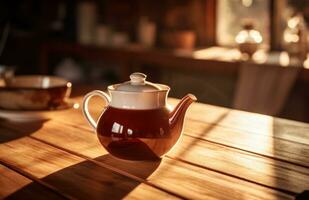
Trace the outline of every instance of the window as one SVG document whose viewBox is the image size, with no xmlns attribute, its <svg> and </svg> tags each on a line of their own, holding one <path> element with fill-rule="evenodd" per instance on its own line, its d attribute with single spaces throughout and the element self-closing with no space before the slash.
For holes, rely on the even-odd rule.
<svg viewBox="0 0 309 200">
<path fill-rule="evenodd" d="M 231 46 L 235 46 L 235 37 L 242 28 L 242 23 L 244 19 L 248 19 L 252 20 L 254 24 L 256 29 L 260 32 L 263 38 L 263 44 L 268 46 L 270 42 L 270 0 L 218 0 L 217 7 L 217 28 L 216 32 L 217 40 L 218 45 Z"/>
</svg>

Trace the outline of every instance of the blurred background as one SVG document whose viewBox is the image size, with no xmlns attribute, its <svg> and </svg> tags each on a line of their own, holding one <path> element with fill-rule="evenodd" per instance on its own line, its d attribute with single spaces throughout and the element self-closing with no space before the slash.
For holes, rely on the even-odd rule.
<svg viewBox="0 0 309 200">
<path fill-rule="evenodd" d="M 195 94 L 201 102 L 302 121 L 309 122 L 309 65 L 308 44 L 309 0 L 155 0 L 94 0 L 90 1 L 72 0 L 11 0 L 0 2 L 0 70 L 14 70 L 16 74 L 44 74 L 60 76 L 73 81 L 73 89 L 83 95 L 89 88 L 105 90 L 108 85 L 128 80 L 129 74 L 135 71 L 146 73 L 149 81 L 167 84 L 172 88 L 169 96 L 180 97 L 189 92 Z"/>
</svg>

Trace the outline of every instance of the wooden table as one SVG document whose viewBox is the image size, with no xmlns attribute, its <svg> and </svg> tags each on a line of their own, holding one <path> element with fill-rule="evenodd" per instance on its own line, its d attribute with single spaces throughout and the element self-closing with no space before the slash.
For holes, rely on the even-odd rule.
<svg viewBox="0 0 309 200">
<path fill-rule="evenodd" d="M 50 120 L 40 122 L 20 123 L 0 120 L 0 198 L 6 197 L 28 199 L 48 198 L 53 199 L 114 199 L 129 198 L 136 199 L 173 199 L 177 198 L 200 199 L 294 199 L 295 195 L 309 188 L 309 124 L 286 120 L 198 103 L 194 103 L 188 111 L 182 138 L 172 151 L 160 161 L 152 162 L 132 162 L 117 160 L 110 156 L 100 144 L 96 136 L 83 118 L 80 109 L 74 109 L 59 111 L 52 115 Z M 92 101 L 92 111 L 97 115 L 104 105 L 97 98 Z M 175 105 L 178 101 L 170 98 L 169 103 Z M 80 102 L 80 97 L 73 100 Z"/>
</svg>

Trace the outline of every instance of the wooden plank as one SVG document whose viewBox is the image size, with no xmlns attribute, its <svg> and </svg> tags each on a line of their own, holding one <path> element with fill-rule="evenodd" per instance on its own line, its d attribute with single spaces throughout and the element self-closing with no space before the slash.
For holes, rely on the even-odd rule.
<svg viewBox="0 0 309 200">
<path fill-rule="evenodd" d="M 307 126 L 309 131 L 309 124 L 295 122 L 288 120 L 284 120 L 278 119 L 282 126 L 282 131 L 278 127 L 274 132 L 268 121 L 270 119 L 274 119 L 272 117 L 228 109 L 224 108 L 205 105 L 197 103 L 192 105 L 192 109 L 189 108 L 185 124 L 185 134 L 210 141 L 229 146 L 237 149 L 241 149 L 280 160 L 295 163 L 304 166 L 309 166 L 308 160 L 309 158 L 309 147 L 306 143 L 309 138 L 306 132 Z M 86 121 L 83 117 L 80 110 L 69 110 L 62 113 L 52 116 L 53 119 L 63 123 L 69 124 L 73 126 L 82 127 L 86 129 L 91 130 Z M 95 117 L 99 116 L 101 111 L 104 106 L 104 102 L 97 97 L 90 108 Z M 260 127 L 258 131 L 252 131 L 248 126 L 255 121 L 257 122 L 256 127 Z M 212 110 L 211 112 L 206 112 L 209 106 Z M 80 103 L 81 98 L 75 99 Z M 175 102 L 172 98 L 171 103 Z M 237 114 L 229 114 L 234 112 Z"/>
<path fill-rule="evenodd" d="M 207 153 L 202 156 L 208 159 L 214 159 L 206 163 L 198 163 L 199 159 L 195 159 L 194 154 L 198 155 L 206 151 L 202 149 L 191 151 L 190 155 L 181 159 L 220 171 L 224 171 L 230 174 L 238 174 L 239 176 L 248 180 L 254 180 L 261 184 L 267 185 L 271 187 L 276 187 L 294 192 L 300 192 L 306 185 L 306 181 L 302 182 L 304 173 L 305 180 L 309 173 L 301 167 L 293 166 L 292 164 L 283 162 L 279 160 L 273 160 L 269 158 L 262 158 L 258 155 L 250 154 L 229 148 L 230 151 L 217 153 L 217 149 L 225 149 L 226 147 L 215 144 L 210 145 L 209 142 L 204 143 L 199 141 L 197 147 L 204 146 Z M 79 110 L 72 110 L 64 114 L 55 116 L 55 120 L 59 120 L 59 124 L 51 121 L 52 125 L 48 126 L 50 128 L 46 129 L 43 138 L 54 143 L 62 143 L 54 139 L 60 138 L 64 131 L 69 138 L 75 138 L 66 144 L 74 144 L 70 146 L 65 146 L 65 148 L 73 150 L 76 152 L 81 152 L 88 157 L 93 158 L 100 156 L 100 152 L 104 150 L 99 143 L 95 136 L 89 137 L 81 131 L 76 132 L 75 128 L 68 127 L 64 124 L 71 122 L 71 125 L 88 129 L 88 126 L 82 117 Z M 213 126 L 195 121 L 187 120 L 185 128 L 185 134 L 203 138 L 208 140 L 217 142 L 228 141 L 224 143 L 231 146 L 241 147 L 244 149 L 256 148 L 253 152 L 260 152 L 263 154 L 268 151 L 272 156 L 272 143 L 269 145 L 269 138 L 261 136 L 257 137 L 257 134 L 249 134 L 245 132 L 240 132 L 222 127 Z M 306 163 L 306 158 L 302 153 L 298 152 L 299 149 L 294 150 L 295 155 L 299 156 L 301 164 Z M 287 156 L 292 152 L 288 152 L 283 148 L 276 153 L 275 157 L 278 157 L 282 154 Z M 227 170 L 223 167 L 226 163 L 231 163 L 236 166 L 233 170 Z M 277 144 L 288 144 L 288 149 L 293 149 L 293 145 L 289 146 L 289 142 L 282 140 L 278 140 Z M 250 144 L 251 141 L 260 142 L 264 146 L 259 146 Z M 96 108 L 104 105 L 95 104 Z M 216 159 L 219 158 L 229 158 L 224 160 Z M 270 169 L 264 172 L 260 169 Z M 54 138 L 56 132 L 60 134 Z M 190 137 L 184 141 L 191 141 Z M 252 163 L 251 167 L 248 167 L 248 163 Z M 199 130 L 205 131 L 200 134 Z M 238 162 L 239 159 L 243 162 Z M 255 177 L 258 177 L 257 181 Z M 190 128 L 191 126 L 195 128 Z M 242 138 L 241 140 L 237 139 Z"/>
<path fill-rule="evenodd" d="M 265 115 L 236 110 L 200 103 L 193 103 L 188 110 L 186 117 L 186 119 L 190 119 L 209 124 L 213 124 L 254 134 L 262 135 L 270 137 L 282 139 L 305 144 L 309 144 L 309 124 L 285 119 L 277 118 Z M 75 114 L 80 115 L 80 109 L 75 110 L 67 110 L 51 116 L 53 119 L 71 122 L 74 121 L 76 125 L 81 125 L 86 124 L 84 117 L 76 117 Z M 90 104 L 90 109 L 94 114 L 97 118 L 105 105 L 104 101 L 99 98 L 94 97 Z M 175 106 L 179 101 L 178 99 L 170 98 L 168 100 L 171 106 Z M 71 100 L 80 104 L 82 101 L 82 97 L 76 97 Z M 68 115 L 73 117 L 69 118 L 68 119 Z"/>
<path fill-rule="evenodd" d="M 188 120 L 184 130 L 186 135 L 194 136 L 195 137 L 221 144 L 235 148 L 240 149 L 274 158 L 278 160 L 284 161 L 296 164 L 302 166 L 309 167 L 309 145 L 298 143 L 292 142 L 288 140 L 281 139 L 263 135 L 253 134 L 249 132 L 242 131 L 203 123 L 196 121 Z"/>
<path fill-rule="evenodd" d="M 271 187 L 293 192 L 294 194 L 301 192 L 309 187 L 309 169 L 291 164 L 245 152 L 228 147 L 197 139 L 184 136 L 181 140 L 181 145 L 177 145 L 168 155 L 169 157 L 179 159 L 199 166 L 216 170 L 252 182 Z"/>
<path fill-rule="evenodd" d="M 66 199 L 65 198 L 55 193 L 41 185 L 10 169 L 0 164 L 0 199 L 5 199 L 3 198 L 12 199 L 62 199 Z"/>
<path fill-rule="evenodd" d="M 33 137 L 47 142 L 51 144 L 82 155 L 108 165 L 112 167 L 116 167 L 121 170 L 150 181 L 150 182 L 166 189 L 172 189 L 172 192 L 179 192 L 179 188 L 179 184 L 188 179 L 187 168 L 191 170 L 192 175 L 198 171 L 200 172 L 193 177 L 202 177 L 210 173 L 209 177 L 218 173 L 203 169 L 204 165 L 208 168 L 213 168 L 217 171 L 221 170 L 226 171 L 225 167 L 227 163 L 232 161 L 234 162 L 230 170 L 226 170 L 229 174 L 238 173 L 244 169 L 245 171 L 239 174 L 244 176 L 253 169 L 246 169 L 247 167 L 245 162 L 235 164 L 236 161 L 232 159 L 221 160 L 220 153 L 225 151 L 218 152 L 215 156 L 216 150 L 213 150 L 212 155 L 210 157 L 203 147 L 202 151 L 206 153 L 201 157 L 209 162 L 200 162 L 203 167 L 196 167 L 185 164 L 179 161 L 172 161 L 169 159 L 163 159 L 156 171 L 162 171 L 155 176 L 153 174 L 149 177 L 149 172 L 140 169 L 150 169 L 146 162 L 133 162 L 133 164 L 129 162 L 120 162 L 106 155 L 108 154 L 99 143 L 95 135 L 86 130 L 82 130 L 79 128 L 65 125 L 55 121 L 49 121 L 44 124 L 44 128 L 33 133 L 31 137 Z M 237 180 L 239 178 L 229 177 L 225 186 L 218 184 L 222 187 L 227 187 L 227 190 L 231 189 L 229 181 L 238 182 L 240 189 L 245 185 L 249 184 L 251 188 L 255 188 L 252 194 L 243 191 L 240 192 L 250 196 L 254 196 L 256 192 L 263 196 L 259 191 L 265 191 L 264 195 L 269 196 L 268 192 L 272 191 L 265 187 L 259 186 L 243 180 Z M 210 187 L 216 187 L 213 185 L 218 183 L 209 182 L 210 177 L 202 180 L 198 179 L 192 182 L 198 182 L 198 185 L 192 184 L 193 185 L 182 189 L 180 194 L 188 198 L 192 195 L 190 191 L 195 190 L 201 190 L 200 185 L 210 185 Z M 260 169 L 253 171 L 248 179 L 255 179 L 255 175 L 259 174 L 262 178 L 258 179 L 257 182 L 261 182 L 276 187 L 275 183 L 271 184 L 274 179 L 271 173 L 269 176 L 261 174 Z M 184 156 L 183 158 L 193 163 L 201 159 L 200 153 L 192 151 L 192 153 L 185 154 L 180 152 Z M 183 172 L 173 172 L 177 165 L 184 168 Z M 201 191 L 193 195 L 197 198 L 200 198 L 204 193 Z M 168 172 L 176 175 L 167 174 L 161 175 L 168 168 Z M 171 176 L 179 177 L 179 179 L 171 180 Z M 282 186 L 288 187 L 288 181 L 283 181 L 285 185 Z M 198 155 L 190 159 L 189 159 L 195 152 Z M 229 152 L 226 156 L 235 154 L 235 152 Z M 166 185 L 159 181 L 165 181 L 170 183 Z M 250 160 L 243 158 L 244 161 L 250 162 L 253 158 Z M 236 155 L 232 158 L 237 159 L 241 159 Z M 221 179 L 225 179 L 225 175 L 221 175 Z M 291 170 L 290 174 L 297 176 Z M 186 145 L 179 145 L 186 149 Z M 234 186 L 233 190 L 236 190 L 238 186 Z M 297 179 L 292 185 L 296 183 L 299 183 Z M 271 166 L 272 162 L 266 166 L 267 167 Z M 207 192 L 212 194 L 212 190 Z M 210 143 L 210 149 L 213 148 Z M 210 167 L 207 163 L 211 163 Z M 262 167 L 266 165 L 262 163 Z M 266 176 L 266 180 L 262 179 Z M 178 185 L 175 189 L 174 185 Z M 175 156 L 175 153 L 170 155 Z M 281 170 L 281 173 L 286 172 Z M 180 185 L 187 184 L 189 183 L 184 183 Z M 222 196 L 216 196 L 222 198 Z"/>
<path fill-rule="evenodd" d="M 309 169 L 280 161 L 275 160 L 261 156 L 227 147 L 187 136 L 183 136 L 183 140 L 173 150 L 169 155 L 205 167 L 232 174 L 236 174 L 240 177 L 273 187 L 279 188 L 295 192 L 296 193 L 303 190 L 305 186 L 309 186 Z M 86 132 L 75 127 L 71 127 L 54 121 L 50 121 L 44 125 L 44 129 L 33 134 L 34 137 L 56 144 L 61 144 L 61 147 L 71 150 L 75 152 L 80 152 L 84 155 L 90 158 L 97 158 L 102 152 L 106 152 L 99 142 L 96 136 L 90 132 Z M 67 142 L 63 142 L 62 135 L 64 134 L 68 136 Z M 225 167 L 227 163 L 232 166 L 228 168 Z"/>
<path fill-rule="evenodd" d="M 70 121 L 72 121 L 71 125 L 77 126 L 77 129 L 80 129 L 80 124 L 81 126 L 81 128 L 86 129 L 84 128 L 88 126 L 86 124 L 85 126 L 85 122 L 83 118 L 79 117 L 76 116 L 76 114 L 80 114 L 79 111 L 74 111 L 72 116 L 75 116 L 74 118 L 67 115 L 63 115 L 63 118 L 57 116 L 56 120 L 59 121 L 65 122 L 66 123 L 70 123 Z M 93 145 L 92 148 L 91 146 L 89 151 L 86 150 L 88 149 L 83 147 L 79 149 L 81 150 L 85 149 L 83 150 L 87 151 L 87 154 L 93 155 L 94 156 L 98 153 L 98 149 L 96 148 L 102 148 L 101 146 Z M 197 164 L 196 163 L 200 165 L 200 164 L 201 163 L 197 162 L 199 157 L 195 157 L 191 155 L 194 154 L 195 151 L 193 151 L 193 152 L 189 157 L 195 158 L 187 161 Z M 62 129 L 61 127 L 58 131 L 54 131 L 56 132 L 63 133 L 63 130 L 67 128 L 64 127 Z M 86 143 L 87 139 L 86 141 L 82 136 L 83 140 L 80 141 L 80 145 L 81 145 Z M 266 168 L 269 168 L 269 166 L 268 166 L 263 164 L 261 169 L 262 169 L 266 166 Z M 289 178 L 293 177 L 295 174 L 292 173 Z M 97 137 L 93 136 L 93 139 L 97 142 L 96 138 Z M 232 155 L 227 154 L 226 157 L 233 155 L 233 153 L 230 154 Z M 267 181 L 271 182 L 272 179 L 269 179 L 268 177 Z M 69 133 L 72 133 L 75 132 L 70 130 Z M 82 133 L 83 131 L 79 133 L 79 135 L 83 135 Z M 273 165 L 273 163 L 269 162 L 269 165 Z M 227 163 L 222 163 L 222 165 L 225 165 L 229 163 Z M 78 145 L 73 145 L 71 146 L 76 146 L 81 147 Z M 276 177 L 276 178 L 280 180 L 280 177 Z M 293 165 L 289 166 L 288 165 L 288 170 L 291 166 Z M 73 139 L 75 137 L 73 133 Z M 267 163 L 269 161 L 263 161 Z M 44 127 L 44 131 L 45 129 L 47 127 Z M 66 147 L 69 149 L 70 149 L 70 147 Z M 294 187 L 293 191 L 295 188 L 295 186 L 293 186 Z M 269 170 L 272 171 L 273 169 Z M 48 121 L 47 125 L 49 123 Z M 54 125 L 55 127 L 57 126 L 55 125 Z M 62 142 L 60 141 L 59 141 L 60 143 Z M 79 151 L 79 150 L 77 151 L 78 153 Z M 217 164 L 216 164 L 216 165 L 220 166 Z M 254 174 L 255 173 L 257 172 L 252 173 Z M 294 182 L 297 183 L 297 182 L 298 181 Z M 89 130 L 88 127 L 87 129 Z M 280 164 L 279 167 L 280 169 Z M 301 169 L 300 171 L 302 172 Z M 254 177 L 253 175 L 251 176 Z M 70 144 L 69 142 L 68 144 Z M 256 156 L 255 154 L 254 156 Z M 280 174 L 279 172 L 278 174 Z M 268 182 L 267 184 L 269 184 Z M 301 183 L 300 185 L 302 185 Z M 286 187 L 288 187 L 287 185 Z M 76 122 L 78 123 L 75 123 Z M 191 122 L 190 123 L 191 125 Z M 187 125 L 186 126 L 187 128 Z M 61 136 L 60 137 L 61 139 Z M 96 146 L 98 147 L 95 147 Z M 230 163 L 230 160 L 229 161 Z M 279 171 L 280 173 L 280 170 Z"/>
<path fill-rule="evenodd" d="M 277 118 L 265 115 L 230 109 L 216 106 L 208 105 L 200 103 L 194 103 L 189 109 L 187 114 L 187 118 L 191 119 L 205 123 L 215 124 L 221 126 L 251 133 L 261 135 L 288 140 L 295 142 L 302 143 L 309 145 L 309 124 L 285 119 Z M 172 105 L 176 105 L 179 100 L 171 98 L 170 97 L 169 101 Z"/>
<path fill-rule="evenodd" d="M 159 198 L 175 198 L 174 196 L 145 184 L 131 179 L 113 172 L 110 170 L 97 165 L 82 158 L 32 139 L 26 136 L 21 138 L 10 141 L 0 144 L 0 161 L 12 165 L 13 165 L 26 172 L 57 188 L 62 193 L 72 197 L 85 199 L 86 198 L 96 199 L 109 198 L 115 199 L 126 198 L 138 199 L 145 196 L 146 197 L 155 196 Z M 11 131 L 6 133 L 13 134 Z M 7 134 L 2 132 L 1 134 Z"/>
</svg>

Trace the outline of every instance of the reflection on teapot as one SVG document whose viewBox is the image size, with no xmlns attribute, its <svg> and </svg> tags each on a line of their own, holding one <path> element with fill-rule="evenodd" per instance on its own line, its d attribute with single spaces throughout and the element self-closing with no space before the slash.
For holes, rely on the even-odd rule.
<svg viewBox="0 0 309 200">
<path fill-rule="evenodd" d="M 109 153 L 118 158 L 129 160 L 151 160 L 158 159 L 169 151 L 177 143 L 182 131 L 185 114 L 187 109 L 192 102 L 196 101 L 196 97 L 191 94 L 186 95 L 172 111 L 168 107 L 166 103 L 167 96 L 170 89 L 167 85 L 150 83 L 146 81 L 146 75 L 141 73 L 133 73 L 130 77 L 131 81 L 120 84 L 112 85 L 108 87 L 109 95 L 99 90 L 92 91 L 85 96 L 83 104 L 83 111 L 84 115 L 90 124 L 96 131 L 101 144 L 106 148 Z M 88 103 L 90 98 L 96 95 L 100 96 L 107 101 L 109 105 L 106 108 L 102 113 L 97 124 L 90 115 L 88 109 Z"/>
</svg>

